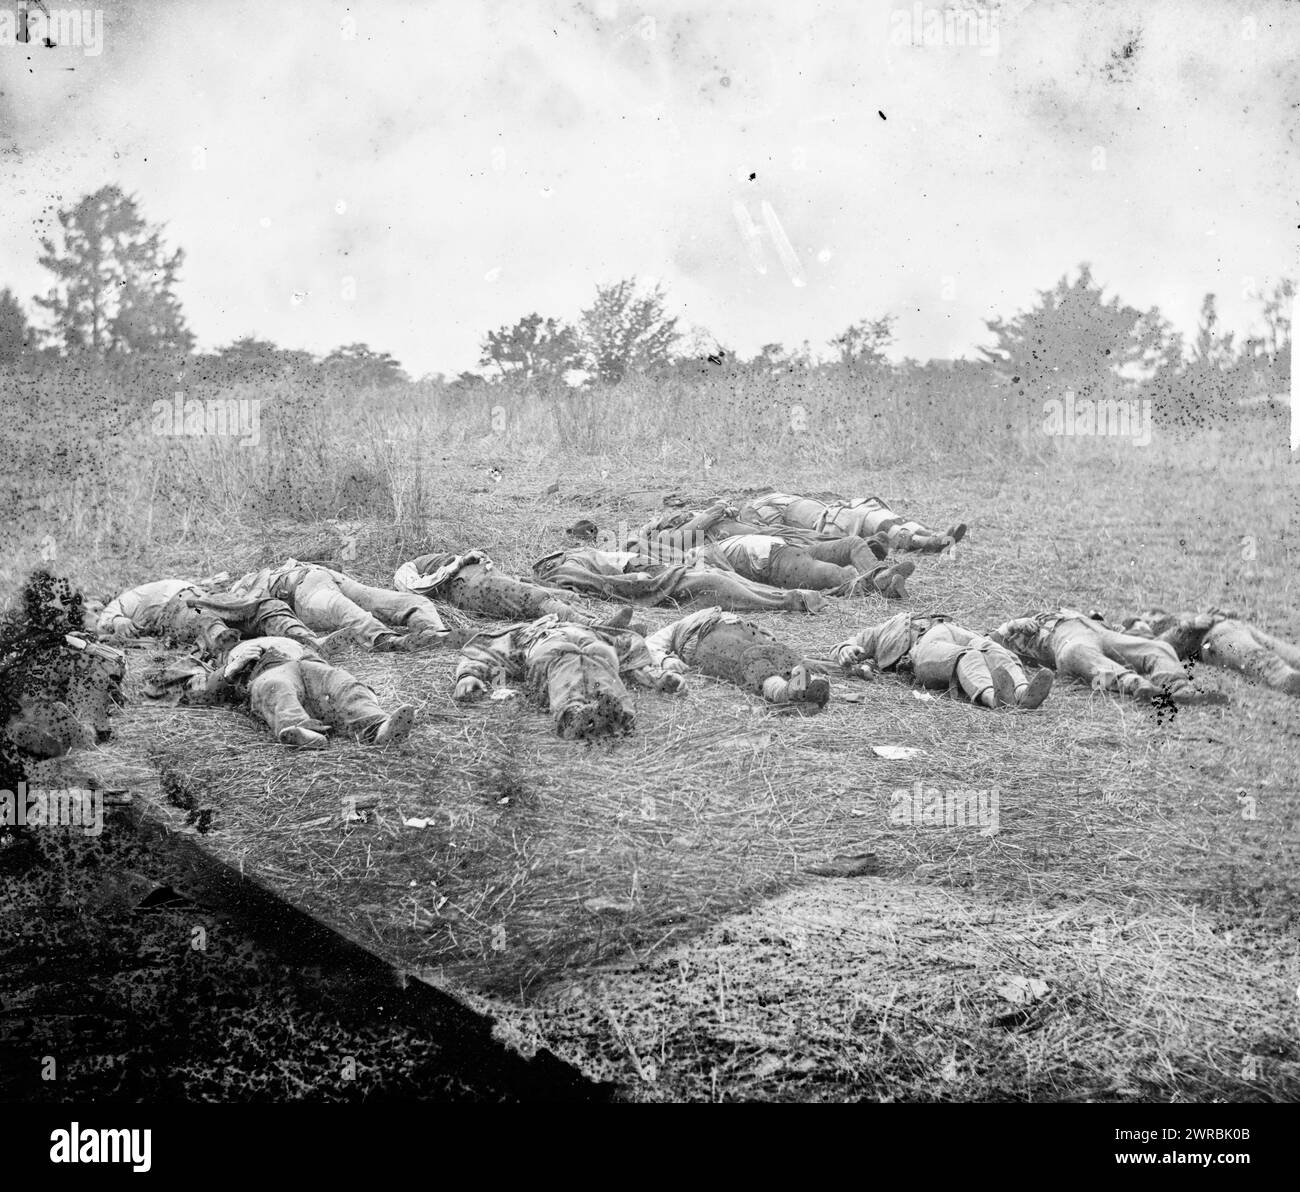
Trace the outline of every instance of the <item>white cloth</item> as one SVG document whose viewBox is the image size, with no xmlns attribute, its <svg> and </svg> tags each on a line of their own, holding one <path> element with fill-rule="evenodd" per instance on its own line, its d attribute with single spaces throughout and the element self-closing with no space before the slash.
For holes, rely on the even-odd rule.
<svg viewBox="0 0 1300 1192">
<path fill-rule="evenodd" d="M 742 573 L 748 572 L 760 574 L 766 570 L 773 548 L 782 544 L 780 540 L 770 535 L 760 534 L 747 534 L 724 539 L 712 544 L 711 550 L 721 555 L 733 568 Z"/>
<path fill-rule="evenodd" d="M 188 580 L 161 580 L 133 588 L 121 594 L 103 608 L 97 622 L 97 631 L 105 635 L 115 633 L 122 636 L 153 632 L 156 627 L 156 619 L 166 606 L 178 594 L 196 586 Z"/>
</svg>

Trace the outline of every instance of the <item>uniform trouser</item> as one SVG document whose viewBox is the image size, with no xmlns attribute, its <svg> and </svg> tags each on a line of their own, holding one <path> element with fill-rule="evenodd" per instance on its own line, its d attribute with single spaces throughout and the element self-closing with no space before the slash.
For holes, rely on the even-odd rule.
<svg viewBox="0 0 1300 1192">
<path fill-rule="evenodd" d="M 293 607 L 298 617 L 312 630 L 327 633 L 346 628 L 365 646 L 373 647 L 377 639 L 392 636 L 392 631 L 370 612 L 345 595 L 330 573 L 323 569 L 313 568 L 305 573 L 297 582 L 292 592 Z"/>
<path fill-rule="evenodd" d="M 189 607 L 187 600 L 198 594 L 196 589 L 187 589 L 170 598 L 157 617 L 157 633 L 185 645 L 198 643 L 208 655 L 221 656 L 238 642 L 240 634 L 212 612 Z"/>
<path fill-rule="evenodd" d="M 758 630 L 755 626 L 744 623 L 721 622 L 705 633 L 697 645 L 692 662 L 702 673 L 733 683 L 743 688 L 762 693 L 764 681 L 771 678 L 788 679 L 801 658 L 792 649 Z"/>
<path fill-rule="evenodd" d="M 203 597 L 200 607 L 217 615 L 243 638 L 266 636 L 285 637 L 313 647 L 320 646 L 320 640 L 284 601 L 272 597 L 242 600 L 234 597 Z"/>
<path fill-rule="evenodd" d="M 460 610 L 497 620 L 534 620 L 553 613 L 562 620 L 585 624 L 593 623 L 592 617 L 566 602 L 544 587 L 498 574 L 494 571 L 475 567 L 463 572 L 448 585 L 448 598 Z"/>
<path fill-rule="evenodd" d="M 727 611 L 760 611 L 765 609 L 802 610 L 806 606 L 794 593 L 774 584 L 766 584 L 744 577 L 738 573 L 712 568 L 687 568 L 672 595 L 717 605 Z"/>
<path fill-rule="evenodd" d="M 1172 646 L 1165 641 L 1138 637 L 1110 630 L 1094 621 L 1071 618 L 1060 621 L 1052 631 L 1050 641 L 1056 669 L 1059 673 L 1087 680 L 1095 690 L 1116 691 L 1131 695 L 1142 689 L 1153 687 L 1176 691 L 1189 686 L 1188 678 Z"/>
<path fill-rule="evenodd" d="M 843 539 L 836 542 L 820 543 L 812 547 L 798 547 L 785 544 L 774 545 L 769 556 L 766 574 L 751 577 L 784 588 L 797 588 L 823 591 L 852 583 L 862 574 L 873 577 L 884 567 L 871 556 L 865 567 L 851 561 L 853 545 L 857 540 Z"/>
<path fill-rule="evenodd" d="M 827 523 L 828 527 L 833 526 L 843 533 L 869 537 L 883 532 L 892 544 L 905 536 L 911 539 L 919 546 L 927 539 L 943 536 L 918 522 L 900 517 L 881 502 L 876 500 L 867 505 L 838 511 Z"/>
<path fill-rule="evenodd" d="M 445 632 L 445 626 L 433 605 L 427 598 L 413 593 L 371 587 L 345 576 L 340 576 L 335 582 L 343 596 L 388 625 L 402 627 L 414 631 Z"/>
<path fill-rule="evenodd" d="M 618 655 L 612 646 L 577 626 L 561 626 L 530 647 L 526 654 L 525 665 L 530 689 L 543 696 L 557 726 L 565 711 L 582 705 L 607 704 L 617 722 L 605 726 L 614 730 L 630 728 L 633 720 L 632 714 L 624 705 L 628 692 L 620 676 Z"/>
<path fill-rule="evenodd" d="M 319 732 L 335 729 L 356 737 L 376 727 L 387 718 L 373 691 L 342 669 L 312 659 L 302 659 L 272 666 L 254 678 L 249 687 L 250 704 L 254 713 L 266 723 L 277 737 L 286 729 L 301 726 Z"/>
<path fill-rule="evenodd" d="M 1230 619 L 1219 622 L 1206 634 L 1201 647 L 1201 656 L 1204 661 L 1238 671 L 1270 687 L 1295 695 L 1300 695 L 1300 650 L 1293 646 L 1242 622 Z"/>
<path fill-rule="evenodd" d="M 940 622 L 923 633 L 914 645 L 911 652 L 913 676 L 919 685 L 932 688 L 950 688 L 955 683 L 971 701 L 978 702 L 983 693 L 993 687 L 992 670 L 996 667 L 1005 668 L 1018 690 L 1028 682 L 1023 668 L 1014 654 L 985 636 L 949 622 Z"/>
<path fill-rule="evenodd" d="M 922 540 L 928 537 L 940 538 L 936 532 L 919 523 L 901 518 L 878 498 L 872 498 L 852 508 L 838 510 L 823 524 L 828 507 L 821 502 L 806 498 L 800 498 L 788 504 L 782 515 L 782 521 L 786 524 L 828 533 L 836 533 L 866 539 L 883 532 L 887 535 L 892 546 L 904 530 Z"/>
</svg>

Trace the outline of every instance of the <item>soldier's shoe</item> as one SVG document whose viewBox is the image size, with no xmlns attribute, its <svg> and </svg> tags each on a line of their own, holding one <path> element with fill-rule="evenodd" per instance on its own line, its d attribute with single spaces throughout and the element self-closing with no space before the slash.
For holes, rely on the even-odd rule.
<svg viewBox="0 0 1300 1192">
<path fill-rule="evenodd" d="M 1300 671 L 1292 670 L 1282 681 L 1278 688 L 1280 690 L 1286 694 L 1293 696 L 1300 696 Z"/>
<path fill-rule="evenodd" d="M 459 702 L 468 702 L 483 699 L 488 695 L 488 689 L 482 681 L 472 676 L 464 676 L 457 681 L 454 688 L 453 699 Z"/>
<path fill-rule="evenodd" d="M 788 684 L 788 698 L 791 703 L 811 704 L 819 708 L 823 708 L 830 699 L 830 685 L 825 676 L 813 673 L 802 663 L 792 669 Z"/>
<path fill-rule="evenodd" d="M 324 735 L 301 725 L 297 725 L 280 730 L 278 737 L 279 742 L 284 745 L 297 748 L 318 750 L 328 748 L 328 738 Z"/>
<path fill-rule="evenodd" d="M 1030 710 L 1040 707 L 1046 699 L 1051 690 L 1054 680 L 1054 672 L 1049 669 L 1040 669 L 1020 693 L 1016 701 L 1019 707 Z"/>
<path fill-rule="evenodd" d="M 811 614 L 816 614 L 824 610 L 827 606 L 826 596 L 821 593 L 813 590 L 798 589 L 787 592 L 786 597 L 787 607 L 794 611 L 802 611 Z"/>
<path fill-rule="evenodd" d="M 332 632 L 321 638 L 316 639 L 315 647 L 326 659 L 336 657 L 357 642 L 356 636 L 351 628 L 343 628 Z"/>
<path fill-rule="evenodd" d="M 1017 705 L 1015 682 L 1009 671 L 1002 667 L 996 666 L 991 668 L 990 674 L 993 684 L 994 706 L 999 708 Z"/>
<path fill-rule="evenodd" d="M 420 630 L 408 634 L 399 640 L 398 648 L 410 652 L 414 652 L 439 645 L 446 641 L 449 636 L 448 631 Z"/>
<path fill-rule="evenodd" d="M 962 541 L 968 531 L 968 527 L 966 523 L 959 523 L 948 529 L 945 536 L 949 541 L 948 545 L 954 545 Z"/>
<path fill-rule="evenodd" d="M 1214 624 L 1214 619 L 1208 614 L 1201 613 L 1190 617 L 1178 618 L 1159 633 L 1158 640 L 1163 640 L 1172 646 L 1179 659 L 1195 658 L 1199 653 L 1205 637 Z"/>
<path fill-rule="evenodd" d="M 634 609 L 630 603 L 622 606 L 605 621 L 606 625 L 616 628 L 628 628 L 631 623 Z"/>
<path fill-rule="evenodd" d="M 377 746 L 383 746 L 401 743 L 410 735 L 415 719 L 416 709 L 411 705 L 401 705 L 379 725 L 371 742 Z"/>
<path fill-rule="evenodd" d="M 890 548 L 887 536 L 880 532 L 866 539 L 867 544 L 873 555 L 878 561 L 882 561 L 888 556 Z"/>
<path fill-rule="evenodd" d="M 1218 706 L 1225 705 L 1229 702 L 1227 696 L 1222 692 L 1198 690 L 1189 686 L 1171 690 L 1168 694 L 1172 702 L 1180 706 Z"/>
<path fill-rule="evenodd" d="M 904 599 L 907 595 L 905 581 L 915 570 L 915 562 L 911 560 L 902 560 L 879 572 L 874 578 L 874 585 L 877 591 L 888 599 Z"/>
</svg>

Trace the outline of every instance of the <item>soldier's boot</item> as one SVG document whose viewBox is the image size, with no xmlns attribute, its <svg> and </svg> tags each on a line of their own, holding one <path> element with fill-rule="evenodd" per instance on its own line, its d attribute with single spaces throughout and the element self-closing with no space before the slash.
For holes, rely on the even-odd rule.
<svg viewBox="0 0 1300 1192">
<path fill-rule="evenodd" d="M 401 743 L 411 734 L 415 718 L 416 710 L 412 705 L 405 704 L 400 706 L 382 722 L 378 726 L 370 743 L 379 746 L 384 746 Z"/>
<path fill-rule="evenodd" d="M 1016 702 L 1019 707 L 1030 710 L 1040 707 L 1049 694 L 1054 682 L 1054 672 L 1045 668 L 1039 670 L 1028 683 L 1023 686 L 1017 693 Z"/>
<path fill-rule="evenodd" d="M 830 697 L 830 683 L 824 675 L 812 673 L 804 664 L 799 664 L 792 669 L 787 688 L 787 697 L 789 702 L 810 704 L 820 708 L 826 705 Z"/>
<path fill-rule="evenodd" d="M 991 695 L 993 707 L 1004 707 L 1015 706 L 1017 702 L 1015 684 L 1010 672 L 1001 666 L 995 666 L 989 669 L 993 685 L 991 692 L 984 692 L 985 697 Z"/>
<path fill-rule="evenodd" d="M 328 739 L 325 735 L 310 728 L 305 725 L 296 725 L 281 730 L 278 734 L 278 739 L 281 744 L 291 747 L 315 750 L 328 748 Z"/>
<path fill-rule="evenodd" d="M 875 574 L 871 579 L 875 590 L 888 599 L 904 599 L 907 595 L 905 581 L 915 570 L 916 563 L 911 560 L 901 560 Z"/>
</svg>

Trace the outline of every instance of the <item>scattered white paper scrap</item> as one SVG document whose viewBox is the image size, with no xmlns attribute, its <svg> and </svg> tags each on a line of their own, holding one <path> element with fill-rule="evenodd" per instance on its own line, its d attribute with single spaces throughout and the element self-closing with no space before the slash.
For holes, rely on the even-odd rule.
<svg viewBox="0 0 1300 1192">
<path fill-rule="evenodd" d="M 491 700 L 499 701 L 514 698 L 520 693 L 515 689 L 502 687 L 494 690 L 490 696 Z"/>
<path fill-rule="evenodd" d="M 1048 991 L 1048 984 L 1040 979 L 1014 976 L 1005 979 L 995 987 L 995 992 L 1008 1001 L 1018 1004 L 1031 1004 L 1043 998 Z"/>
<path fill-rule="evenodd" d="M 434 819 L 430 818 L 408 818 L 404 817 L 403 822 L 404 826 L 420 829 L 428 828 L 434 824 Z"/>
<path fill-rule="evenodd" d="M 921 752 L 918 748 L 887 745 L 872 746 L 873 753 L 881 757 L 891 760 L 905 760 L 913 757 Z"/>
<path fill-rule="evenodd" d="M 933 701 L 936 697 L 926 691 L 914 689 L 912 695 L 914 699 L 924 701 Z"/>
</svg>

